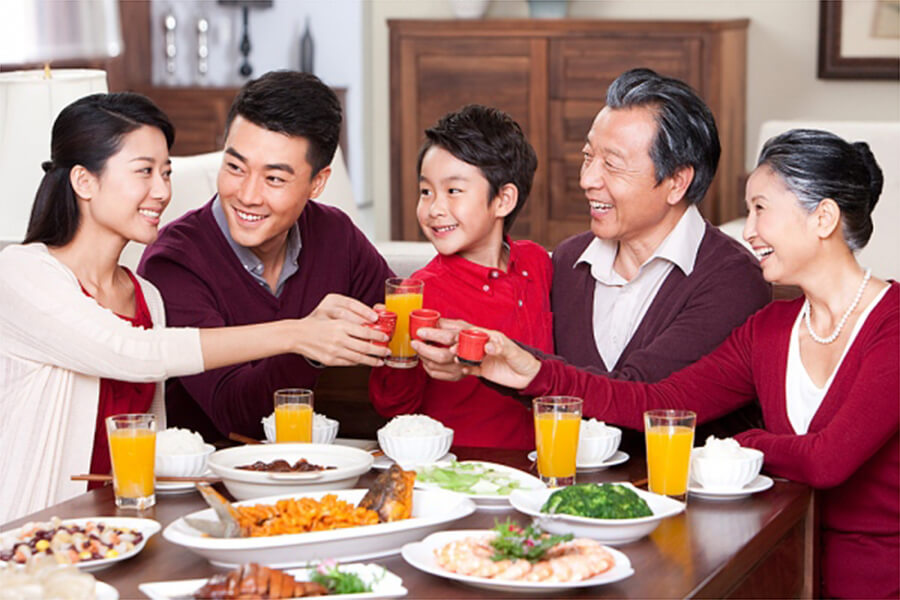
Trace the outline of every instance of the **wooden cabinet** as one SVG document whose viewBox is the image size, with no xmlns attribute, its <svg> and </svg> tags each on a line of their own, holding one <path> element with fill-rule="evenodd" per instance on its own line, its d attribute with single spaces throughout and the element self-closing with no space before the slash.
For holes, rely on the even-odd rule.
<svg viewBox="0 0 900 600">
<path fill-rule="evenodd" d="M 416 156 L 425 130 L 443 114 L 469 103 L 482 103 L 504 109 L 518 121 L 535 148 L 539 161 L 533 191 L 511 234 L 515 237 L 533 239 L 550 248 L 569 236 L 588 229 L 586 202 L 578 184 L 582 145 L 594 116 L 603 107 L 607 86 L 621 73 L 633 67 L 647 67 L 688 82 L 706 101 L 716 117 L 723 150 L 717 175 L 700 209 L 715 225 L 743 215 L 743 191 L 740 185 L 744 165 L 747 20 L 689 22 L 542 20 L 390 20 L 391 108 L 392 238 L 409 240 L 422 239 L 415 216 L 417 196 Z"/>
</svg>

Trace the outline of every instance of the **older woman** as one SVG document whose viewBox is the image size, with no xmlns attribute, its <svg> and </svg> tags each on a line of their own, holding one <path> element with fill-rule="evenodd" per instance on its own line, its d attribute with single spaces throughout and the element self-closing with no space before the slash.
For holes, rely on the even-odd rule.
<svg viewBox="0 0 900 600">
<path fill-rule="evenodd" d="M 900 285 L 875 278 L 858 264 L 853 253 L 867 243 L 873 229 L 871 214 L 882 189 L 882 172 L 865 142 L 852 144 L 824 131 L 794 130 L 767 141 L 745 191 L 749 215 L 743 236 L 753 247 L 768 281 L 800 286 L 804 296 L 792 301 L 772 303 L 748 319 L 717 349 L 693 365 L 656 384 L 625 382 L 587 373 L 557 361 L 539 361 L 497 332 L 492 332 L 486 360 L 473 373 L 531 395 L 568 394 L 584 397 L 584 414 L 640 430 L 643 410 L 659 408 L 691 408 L 705 422 L 759 398 L 766 429 L 752 429 L 735 436 L 742 445 L 764 451 L 766 471 L 822 490 L 823 594 L 829 597 L 896 597 L 900 591 L 900 363 Z"/>
</svg>

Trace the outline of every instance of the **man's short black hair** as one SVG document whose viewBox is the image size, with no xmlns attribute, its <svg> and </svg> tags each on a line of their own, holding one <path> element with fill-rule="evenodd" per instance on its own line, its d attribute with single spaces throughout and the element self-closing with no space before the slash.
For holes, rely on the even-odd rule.
<svg viewBox="0 0 900 600">
<path fill-rule="evenodd" d="M 650 151 L 658 184 L 681 169 L 690 165 L 694 170 L 694 177 L 684 196 L 689 203 L 700 203 L 715 175 L 721 151 L 719 138 L 714 118 L 709 108 L 690 86 L 679 80 L 662 76 L 649 69 L 641 68 L 627 71 L 618 77 L 608 88 L 606 103 L 611 109 L 625 109 L 635 107 L 646 107 L 654 112 L 657 125 L 657 132 Z"/>
<path fill-rule="evenodd" d="M 231 106 L 226 123 L 226 137 L 232 123 L 238 115 L 257 126 L 294 137 L 302 137 L 308 140 L 307 161 L 312 167 L 314 175 L 331 163 L 340 137 L 342 114 L 341 105 L 333 90 L 312 74 L 284 70 L 270 72 L 246 83 L 237 94 Z"/>
<path fill-rule="evenodd" d="M 422 162 L 425 154 L 432 147 L 440 147 L 458 159 L 479 168 L 491 186 L 488 202 L 493 201 L 502 186 L 511 183 L 518 189 L 518 201 L 516 207 L 504 220 L 504 233 L 508 232 L 524 205 L 530 192 L 537 163 L 537 156 L 518 123 L 506 113 L 495 108 L 474 104 L 470 104 L 454 112 L 446 114 L 432 127 L 425 130 L 426 139 L 419 152 L 416 172 L 421 173 Z"/>
</svg>

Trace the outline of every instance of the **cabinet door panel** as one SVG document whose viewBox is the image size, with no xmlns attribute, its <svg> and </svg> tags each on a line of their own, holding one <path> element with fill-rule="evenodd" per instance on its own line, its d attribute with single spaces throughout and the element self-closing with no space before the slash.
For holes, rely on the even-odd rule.
<svg viewBox="0 0 900 600">
<path fill-rule="evenodd" d="M 442 42 L 430 41 L 426 44 L 417 40 L 407 42 L 404 58 L 412 63 L 415 76 L 403 82 L 405 95 L 412 92 L 411 105 L 415 113 L 400 115 L 403 122 L 403 145 L 400 169 L 402 189 L 392 192 L 402 199 L 402 206 L 412 208 L 403 212 L 402 237 L 406 239 L 423 239 L 414 215 L 417 192 L 417 175 L 415 169 L 418 150 L 424 139 L 424 130 L 432 125 L 442 116 L 467 104 L 476 103 L 496 107 L 508 113 L 518 122 L 530 140 L 535 135 L 541 136 L 532 120 L 533 84 L 531 45 L 529 41 L 515 40 L 456 39 Z M 512 233 L 516 237 L 528 237 L 531 233 L 531 210 L 533 203 L 529 201 L 518 217 Z"/>
<path fill-rule="evenodd" d="M 646 67 L 665 75 L 681 79 L 702 93 L 700 61 L 702 43 L 699 38 L 660 36 L 625 36 L 605 35 L 601 37 L 553 40 L 550 44 L 550 96 L 554 99 L 583 99 L 604 102 L 606 89 L 618 75 L 631 68 Z"/>
</svg>

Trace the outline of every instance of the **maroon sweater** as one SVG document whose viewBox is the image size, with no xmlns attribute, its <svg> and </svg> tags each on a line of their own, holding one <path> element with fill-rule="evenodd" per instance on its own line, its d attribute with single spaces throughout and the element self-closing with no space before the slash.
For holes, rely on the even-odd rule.
<svg viewBox="0 0 900 600">
<path fill-rule="evenodd" d="M 593 303 L 595 283 L 587 263 L 574 264 L 595 235 L 589 231 L 563 241 L 553 253 L 553 280 L 551 300 L 554 317 L 554 340 L 556 353 L 570 364 L 620 379 L 655 382 L 694 362 L 714 349 L 739 325 L 771 300 L 771 288 L 763 278 L 757 259 L 737 242 L 707 223 L 706 231 L 699 247 L 693 271 L 687 277 L 677 266 L 671 270 L 629 342 L 615 365 L 606 365 L 597 350 L 593 334 Z"/>
<path fill-rule="evenodd" d="M 258 323 L 281 319 L 303 318 L 310 313 L 328 293 L 340 293 L 371 305 L 384 300 L 384 280 L 394 275 L 384 260 L 363 234 L 342 211 L 310 200 L 298 220 L 302 243 L 297 272 L 285 282 L 281 295 L 276 297 L 252 278 L 245 270 L 216 223 L 212 211 L 212 201 L 172 222 L 161 231 L 158 238 L 144 253 L 138 272 L 157 286 L 163 296 L 169 326 L 214 327 Z M 273 411 L 273 391 L 286 387 L 314 387 L 320 371 L 300 355 L 286 354 L 167 381 L 166 387 L 167 414 L 170 425 L 193 428 L 208 439 L 216 439 L 232 431 L 256 437 L 262 437 L 261 418 Z"/>
<path fill-rule="evenodd" d="M 804 299 L 769 304 L 732 333 L 722 345 L 700 361 L 656 384 L 618 381 L 576 369 L 557 361 L 543 361 L 540 372 L 524 392 L 529 395 L 570 394 L 585 398 L 584 415 L 640 430 L 643 410 L 662 408 L 685 408 L 697 411 L 698 421 L 707 421 L 759 398 L 766 429 L 752 429 L 736 436 L 741 445 L 760 449 L 765 455 L 765 469 L 770 473 L 821 489 L 823 540 L 822 570 L 825 597 L 896 597 L 900 592 L 900 389 L 900 287 L 895 281 L 868 317 L 846 355 L 805 435 L 796 435 L 786 414 L 785 383 L 790 332 Z"/>
</svg>

